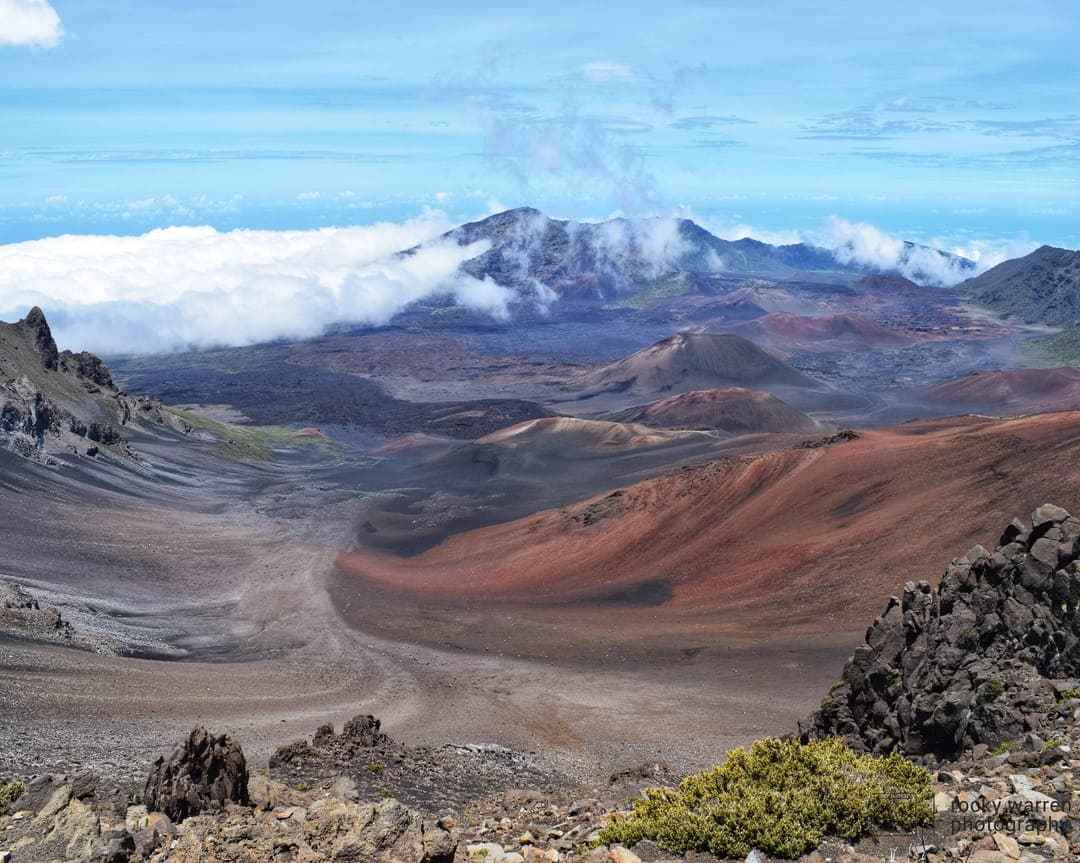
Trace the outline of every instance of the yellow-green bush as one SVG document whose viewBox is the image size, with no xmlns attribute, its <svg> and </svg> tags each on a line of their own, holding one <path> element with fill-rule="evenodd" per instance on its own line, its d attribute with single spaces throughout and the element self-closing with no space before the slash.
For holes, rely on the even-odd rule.
<svg viewBox="0 0 1080 863">
<path fill-rule="evenodd" d="M 17 800 L 26 791 L 25 786 L 19 778 L 16 777 L 7 783 L 0 782 L 0 811 L 1 811 Z"/>
<path fill-rule="evenodd" d="M 734 749 L 723 764 L 684 779 L 678 789 L 660 788 L 647 790 L 628 817 L 610 822 L 601 832 L 596 844 L 633 844 L 649 838 L 669 852 L 707 851 L 722 857 L 744 857 L 753 847 L 773 856 L 795 858 L 816 848 L 826 835 L 853 840 L 873 824 L 909 828 L 933 821 L 931 774 L 895 753 L 886 757 L 858 756 L 839 738 L 808 743 L 770 738 L 757 741 L 749 750 Z"/>
</svg>

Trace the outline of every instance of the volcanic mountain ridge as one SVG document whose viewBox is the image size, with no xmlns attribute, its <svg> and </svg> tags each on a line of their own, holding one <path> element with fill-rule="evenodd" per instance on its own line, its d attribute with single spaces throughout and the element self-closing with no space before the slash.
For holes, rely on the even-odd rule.
<svg viewBox="0 0 1080 863">
<path fill-rule="evenodd" d="M 119 429 L 134 420 L 167 421 L 159 403 L 152 398 L 131 396 L 118 390 L 105 363 L 94 354 L 59 351 L 44 313 L 35 306 L 25 318 L 13 324 L 0 322 L 0 446 L 28 458 L 54 464 L 57 453 L 92 456 L 107 453 L 129 459 L 136 455 Z"/>
</svg>

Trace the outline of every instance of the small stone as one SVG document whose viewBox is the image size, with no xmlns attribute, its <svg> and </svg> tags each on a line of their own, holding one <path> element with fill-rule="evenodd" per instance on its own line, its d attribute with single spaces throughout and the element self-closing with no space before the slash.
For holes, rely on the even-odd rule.
<svg viewBox="0 0 1080 863">
<path fill-rule="evenodd" d="M 1008 782 L 1013 792 L 1032 791 L 1035 789 L 1035 785 L 1029 777 L 1023 774 L 1013 774 L 1008 777 Z"/>
<path fill-rule="evenodd" d="M 497 843 L 489 842 L 469 844 L 466 847 L 467 856 L 473 860 L 481 860 L 485 863 L 495 863 L 495 861 L 501 861 L 506 855 L 505 849 Z"/>
<path fill-rule="evenodd" d="M 992 837 L 997 848 L 1000 852 L 1015 860 L 1019 858 L 1021 853 L 1019 845 L 1015 838 L 1005 833 L 999 832 L 995 832 Z"/>
<path fill-rule="evenodd" d="M 359 795 L 357 783 L 349 777 L 339 776 L 333 782 L 330 789 L 330 795 L 344 802 L 353 803 L 359 801 Z"/>
<path fill-rule="evenodd" d="M 614 863 L 642 863 L 641 859 L 633 852 L 621 845 L 615 845 L 610 850 L 610 855 Z M 756 852 L 751 851 L 751 855 Z"/>
</svg>

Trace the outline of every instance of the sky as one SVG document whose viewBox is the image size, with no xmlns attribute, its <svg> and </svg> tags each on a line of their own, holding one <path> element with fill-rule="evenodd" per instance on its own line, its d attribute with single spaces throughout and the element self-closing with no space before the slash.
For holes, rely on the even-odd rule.
<svg viewBox="0 0 1080 863">
<path fill-rule="evenodd" d="M 425 220 L 448 225 L 525 204 L 557 217 L 596 219 L 612 215 L 691 216 L 719 234 L 777 240 L 818 239 L 838 222 L 873 225 L 876 230 L 980 257 L 1042 244 L 1080 247 L 1080 62 L 1080 7 L 1055 2 L 848 2 L 673 0 L 666 2 L 373 2 L 251 0 L 0 0 L 0 245 L 71 234 L 136 236 L 177 226 L 278 232 Z"/>
</svg>

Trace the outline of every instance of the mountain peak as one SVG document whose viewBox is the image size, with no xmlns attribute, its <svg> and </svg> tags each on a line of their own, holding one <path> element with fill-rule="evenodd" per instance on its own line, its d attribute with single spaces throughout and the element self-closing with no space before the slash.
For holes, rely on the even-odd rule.
<svg viewBox="0 0 1080 863">
<path fill-rule="evenodd" d="M 40 356 L 42 366 L 47 369 L 56 370 L 59 366 L 59 352 L 50 328 L 43 311 L 40 307 L 34 306 L 20 324 L 31 331 L 34 337 L 34 342 Z"/>
</svg>

